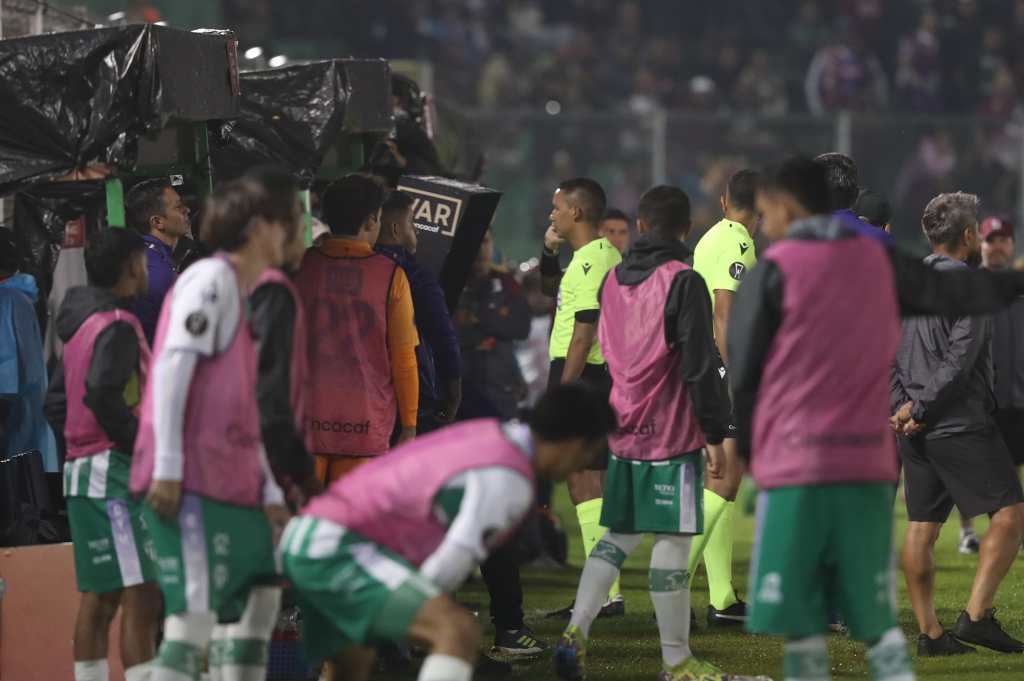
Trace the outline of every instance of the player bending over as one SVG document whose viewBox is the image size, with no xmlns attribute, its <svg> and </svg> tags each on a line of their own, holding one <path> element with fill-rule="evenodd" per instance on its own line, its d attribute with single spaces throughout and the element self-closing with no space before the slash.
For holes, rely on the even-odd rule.
<svg viewBox="0 0 1024 681">
<path fill-rule="evenodd" d="M 311 502 L 287 527 L 280 545 L 285 574 L 295 587 L 303 615 L 302 634 L 305 653 L 314 661 L 334 657 L 334 681 L 366 680 L 373 668 L 375 643 L 410 639 L 431 649 L 418 675 L 419 681 L 469 681 L 481 637 L 472 615 L 443 593 L 455 590 L 478 564 L 516 528 L 533 503 L 536 477 L 558 481 L 583 468 L 607 446 L 606 437 L 616 426 L 614 412 L 596 390 L 577 383 L 555 387 L 541 398 L 527 423 L 486 419 L 469 421 L 424 436 L 353 471 Z"/>
</svg>

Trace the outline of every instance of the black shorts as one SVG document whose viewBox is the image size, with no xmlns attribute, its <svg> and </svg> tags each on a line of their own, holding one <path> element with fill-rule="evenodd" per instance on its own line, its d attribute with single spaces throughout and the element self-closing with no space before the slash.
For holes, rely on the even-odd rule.
<svg viewBox="0 0 1024 681">
<path fill-rule="evenodd" d="M 1019 503 L 1024 499 L 1020 482 L 1004 442 L 996 429 L 992 429 L 936 438 L 900 438 L 900 454 L 904 469 L 906 502 L 909 520 L 917 522 L 944 523 L 953 506 L 957 507 L 965 518 L 994 513 L 1002 508 Z"/>
<path fill-rule="evenodd" d="M 609 399 L 612 385 L 611 377 L 606 364 L 599 365 L 586 363 L 579 380 L 598 389 Z M 565 362 L 564 358 L 551 360 L 548 382 L 549 389 L 560 384 Z M 607 470 L 608 456 L 607 450 L 603 455 L 599 457 L 587 468 L 593 470 Z"/>
<path fill-rule="evenodd" d="M 995 412 L 994 417 L 1000 432 L 1015 464 L 1019 466 L 1024 464 L 1024 409 L 1000 409 Z"/>
</svg>

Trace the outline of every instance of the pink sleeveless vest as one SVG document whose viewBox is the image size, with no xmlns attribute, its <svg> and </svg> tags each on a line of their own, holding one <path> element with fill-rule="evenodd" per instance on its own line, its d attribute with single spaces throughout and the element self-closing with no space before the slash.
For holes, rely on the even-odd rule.
<svg viewBox="0 0 1024 681">
<path fill-rule="evenodd" d="M 785 486 L 856 482 L 894 482 L 897 478 L 897 456 L 888 423 L 890 369 L 898 348 L 901 331 L 894 276 L 889 258 L 880 244 L 866 237 L 829 241 L 786 240 L 773 245 L 764 255 L 779 266 L 784 284 L 782 322 L 768 353 L 757 398 L 753 424 L 752 475 L 761 489 Z"/>
<path fill-rule="evenodd" d="M 313 453 L 346 456 L 376 455 L 387 451 L 397 415 L 397 399 L 392 379 L 387 342 L 387 314 L 389 293 L 397 265 L 387 257 L 379 254 L 362 257 L 331 257 L 311 248 L 305 256 L 295 283 L 304 302 L 311 331 L 309 335 L 309 356 L 311 364 L 311 401 L 308 408 L 309 426 Z"/>
<path fill-rule="evenodd" d="M 347 528 L 395 552 L 418 566 L 434 551 L 444 538 L 447 529 L 431 513 L 433 500 L 449 479 L 469 469 L 500 466 L 519 472 L 533 483 L 535 478 L 528 456 L 506 438 L 498 420 L 482 419 L 462 423 L 431 433 L 362 466 L 337 481 L 323 494 L 314 498 L 304 510 L 303 514 L 324 518 Z"/>
<path fill-rule="evenodd" d="M 705 442 L 681 378 L 680 355 L 686 348 L 668 348 L 665 336 L 665 306 L 674 276 L 689 266 L 677 261 L 661 264 L 644 282 L 634 286 L 619 285 L 615 269 L 605 279 L 601 297 L 601 314 L 598 331 L 600 344 L 612 377 L 610 403 L 619 415 L 619 429 L 609 436 L 609 447 L 616 456 L 627 459 L 649 461 L 664 460 L 703 448 Z"/>
<path fill-rule="evenodd" d="M 112 449 L 115 445 L 97 421 L 91 409 L 85 406 L 86 382 L 96 340 L 100 334 L 112 324 L 119 321 L 128 323 L 133 329 L 138 340 L 139 356 L 138 374 L 140 392 L 144 389 L 150 361 L 150 351 L 140 324 L 134 314 L 123 309 L 93 313 L 78 329 L 65 346 L 63 361 L 68 409 L 65 430 L 68 460 L 86 457 Z M 138 407 L 133 410 L 138 414 Z"/>
<path fill-rule="evenodd" d="M 243 308 L 234 338 L 225 352 L 199 360 L 196 364 L 187 399 L 183 433 L 184 468 L 183 489 L 211 499 L 243 506 L 256 507 L 261 505 L 264 479 L 261 457 L 262 445 L 258 407 L 256 396 L 257 360 L 254 343 Z M 154 466 L 155 443 L 153 427 L 153 381 L 149 381 L 142 407 L 142 416 L 131 475 L 131 491 L 137 494 L 145 493 L 151 483 Z M 176 284 L 170 291 L 161 312 L 156 334 L 154 356 L 159 357 L 167 331 Z M 243 306 L 240 293 L 237 305 Z"/>
<path fill-rule="evenodd" d="M 290 392 L 290 401 L 294 414 L 296 430 L 301 435 L 308 451 L 312 444 L 306 417 L 308 369 L 307 355 L 308 341 L 304 309 L 297 289 L 288 276 L 278 269 L 267 268 L 257 281 L 253 291 L 265 284 L 278 284 L 286 288 L 292 297 L 295 313 L 290 370 L 291 387 Z"/>
</svg>

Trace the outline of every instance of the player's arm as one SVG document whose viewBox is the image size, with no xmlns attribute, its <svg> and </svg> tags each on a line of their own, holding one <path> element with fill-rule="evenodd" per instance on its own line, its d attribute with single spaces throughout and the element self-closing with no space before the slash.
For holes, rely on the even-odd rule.
<svg viewBox="0 0 1024 681">
<path fill-rule="evenodd" d="M 734 291 L 717 289 L 714 292 L 714 303 L 713 317 L 714 339 L 723 363 L 728 364 L 727 339 L 727 333 L 728 321 L 732 306 Z"/>
<path fill-rule="evenodd" d="M 773 340 L 781 324 L 782 312 L 783 278 L 778 268 L 771 260 L 765 260 L 750 271 L 742 288 L 736 294 L 729 321 L 732 331 L 728 340 L 730 362 L 729 373 L 733 396 L 733 406 L 738 434 L 738 449 L 741 456 L 749 462 L 751 454 L 751 439 L 754 409 L 762 375 Z"/>
<path fill-rule="evenodd" d="M 586 361 L 596 337 L 599 311 L 595 309 L 578 311 L 575 319 L 572 338 L 569 345 L 561 379 L 561 383 L 569 383 L 580 378 L 586 365 Z"/>
<path fill-rule="evenodd" d="M 291 403 L 292 365 L 295 320 L 297 313 L 293 297 L 285 287 L 279 284 L 270 283 L 257 288 L 250 298 L 252 317 L 251 329 L 259 342 L 257 396 L 260 414 L 261 432 L 271 468 L 275 476 L 282 480 L 286 478 L 296 485 L 302 486 L 312 477 L 314 469 L 312 458 L 306 450 L 302 437 L 296 428 L 294 414 Z"/>
<path fill-rule="evenodd" d="M 388 320 L 387 341 L 393 381 L 397 398 L 401 432 L 399 444 L 415 438 L 419 403 L 419 384 L 418 367 L 415 351 L 418 344 L 418 333 L 415 326 L 413 304 L 407 277 L 404 270 L 399 267 L 395 271 L 387 310 Z"/>
<path fill-rule="evenodd" d="M 919 424 L 928 424 L 934 421 L 948 405 L 958 400 L 963 394 L 976 361 L 985 344 L 987 326 L 991 323 L 989 319 L 982 317 L 963 317 L 956 320 L 950 329 L 948 349 L 937 366 L 931 373 L 930 379 L 920 391 L 915 391 L 911 416 Z"/>
<path fill-rule="evenodd" d="M 936 315 L 950 317 L 991 314 L 1007 306 L 1024 293 L 1024 273 L 1012 270 L 1000 271 L 965 268 L 938 270 L 925 264 L 920 258 L 909 256 L 892 247 L 889 252 L 895 276 L 897 292 L 902 316 Z"/>
<path fill-rule="evenodd" d="M 444 591 L 454 591 L 477 565 L 483 562 L 494 548 L 493 541 L 499 535 L 515 527 L 523 518 L 533 502 L 533 487 L 524 476 L 509 469 L 496 467 L 469 471 L 466 475 L 463 497 L 457 513 L 439 547 L 422 564 L 420 572 Z"/>
<path fill-rule="evenodd" d="M 119 452 L 130 455 L 133 451 L 139 422 L 126 399 L 126 392 L 132 379 L 138 380 L 138 338 L 132 326 L 125 322 L 118 321 L 111 324 L 97 336 L 86 380 L 85 404 L 93 413 L 98 423 L 112 441 Z"/>
<path fill-rule="evenodd" d="M 558 235 L 553 226 L 549 226 L 544 236 L 544 243 L 540 263 L 541 285 L 542 293 L 550 297 L 556 297 L 563 274 L 559 261 L 558 254 L 559 247 L 563 241 Z"/>
<path fill-rule="evenodd" d="M 669 345 L 681 347 L 681 375 L 694 406 L 694 412 L 708 443 L 714 445 L 721 443 L 727 434 L 731 411 L 727 380 L 712 331 L 712 312 L 705 282 L 695 270 L 685 270 L 677 274 L 672 283 L 666 305 L 666 339 Z"/>
</svg>

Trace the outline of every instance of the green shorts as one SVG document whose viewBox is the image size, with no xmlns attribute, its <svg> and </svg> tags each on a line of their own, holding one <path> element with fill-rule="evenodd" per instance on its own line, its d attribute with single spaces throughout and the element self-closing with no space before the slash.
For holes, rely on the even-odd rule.
<svg viewBox="0 0 1024 681">
<path fill-rule="evenodd" d="M 262 508 L 243 507 L 220 502 L 188 492 L 183 494 L 179 516 L 171 521 L 162 520 L 146 505 L 143 512 L 156 550 L 158 579 L 163 593 L 166 614 L 216 612 L 220 623 L 235 622 L 242 616 L 251 587 L 274 583 L 279 579 L 275 559 L 270 525 Z"/>
<path fill-rule="evenodd" d="M 155 556 L 153 546 L 140 511 L 141 504 L 129 499 L 113 498 L 107 499 L 72 496 L 67 498 L 68 516 L 73 542 L 76 578 L 79 591 L 102 594 L 156 580 Z"/>
<path fill-rule="evenodd" d="M 311 516 L 293 518 L 286 529 L 280 544 L 284 573 L 294 588 L 302 614 L 302 641 L 307 659 L 314 663 L 333 656 L 346 647 L 378 642 L 403 640 L 416 616 L 425 602 L 439 595 L 439 590 L 406 561 L 390 551 L 333 522 Z"/>
<path fill-rule="evenodd" d="M 863 483 L 784 487 L 761 492 L 758 504 L 756 548 L 749 592 L 752 596 L 748 629 L 752 632 L 802 638 L 826 632 L 829 609 L 841 611 L 853 639 L 872 643 L 896 625 L 892 538 L 894 486 L 890 484 Z"/>
<path fill-rule="evenodd" d="M 610 456 L 604 487 L 601 525 L 619 533 L 656 533 L 694 535 L 703 533 L 703 480 L 704 470 L 701 453 L 696 452 L 663 461 L 636 461 Z"/>
</svg>

